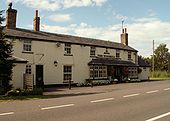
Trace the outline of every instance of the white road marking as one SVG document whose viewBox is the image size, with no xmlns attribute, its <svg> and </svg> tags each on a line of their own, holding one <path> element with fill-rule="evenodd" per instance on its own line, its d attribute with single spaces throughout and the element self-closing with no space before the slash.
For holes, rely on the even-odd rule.
<svg viewBox="0 0 170 121">
<path fill-rule="evenodd" d="M 15 113 L 13 112 L 9 112 L 7 113 L 1 113 L 0 116 L 9 115 L 11 115 Z"/>
<path fill-rule="evenodd" d="M 104 101 L 114 100 L 114 98 L 106 98 L 108 99 L 103 99 L 91 101 L 91 103 L 103 102 Z"/>
<path fill-rule="evenodd" d="M 139 93 L 135 93 L 137 94 L 133 94 L 122 96 L 126 98 L 127 97 L 131 97 L 136 96 L 141 94 Z"/>
<path fill-rule="evenodd" d="M 57 106 L 47 107 L 41 108 L 41 110 L 45 110 L 58 108 L 69 107 L 74 106 L 74 104 L 68 104 L 66 105 L 61 105 Z"/>
<path fill-rule="evenodd" d="M 170 115 L 170 112 L 163 114 L 152 118 L 145 121 L 155 121 L 156 120 L 164 117 Z"/>
<path fill-rule="evenodd" d="M 147 94 L 154 93 L 158 92 L 160 90 L 152 90 L 154 91 L 150 91 L 146 92 Z"/>
<path fill-rule="evenodd" d="M 166 90 L 164 91 L 170 90 L 170 88 L 167 88 L 163 90 Z"/>
</svg>

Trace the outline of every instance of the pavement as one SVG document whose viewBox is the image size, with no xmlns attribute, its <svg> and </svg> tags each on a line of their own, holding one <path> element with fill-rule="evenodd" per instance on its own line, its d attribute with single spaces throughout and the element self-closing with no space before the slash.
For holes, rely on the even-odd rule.
<svg viewBox="0 0 170 121">
<path fill-rule="evenodd" d="M 155 82 L 162 83 L 164 82 L 162 81 L 147 81 L 143 82 L 139 82 L 125 83 L 112 84 L 108 85 L 96 86 L 90 87 L 92 86 L 84 87 L 73 87 L 70 89 L 67 87 L 57 87 L 49 88 L 45 88 L 45 93 L 44 91 L 43 95 L 57 95 L 57 97 L 60 97 L 75 96 L 88 95 L 104 93 L 112 92 L 114 91 L 121 90 L 123 89 L 124 91 L 127 87 L 127 89 L 131 86 L 135 87 L 139 85 L 142 86 L 140 87 L 150 84 L 148 85 L 153 85 L 151 84 Z"/>
<path fill-rule="evenodd" d="M 45 93 L 44 91 L 43 95 L 58 95 L 62 97 L 63 96 L 74 96 L 87 95 L 96 94 L 105 93 L 116 90 L 118 88 L 115 88 L 115 86 L 120 87 L 117 85 L 122 85 L 120 84 L 111 84 L 109 85 L 96 86 L 90 87 L 91 86 L 85 87 L 73 87 L 70 89 L 66 87 L 62 88 L 64 87 L 60 88 L 62 87 L 45 88 Z"/>
</svg>

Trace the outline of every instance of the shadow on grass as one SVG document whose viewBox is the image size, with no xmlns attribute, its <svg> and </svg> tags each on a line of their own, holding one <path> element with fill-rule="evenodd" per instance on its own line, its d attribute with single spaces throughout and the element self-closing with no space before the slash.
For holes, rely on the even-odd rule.
<svg viewBox="0 0 170 121">
<path fill-rule="evenodd" d="M 65 97 L 78 96 L 89 95 L 101 93 L 103 92 L 96 92 L 94 93 L 76 93 L 64 94 L 60 94 L 46 95 L 36 95 L 22 96 L 6 96 L 0 95 L 0 102 L 7 101 L 23 100 L 30 100 L 39 99 L 43 99 L 58 98 Z"/>
</svg>

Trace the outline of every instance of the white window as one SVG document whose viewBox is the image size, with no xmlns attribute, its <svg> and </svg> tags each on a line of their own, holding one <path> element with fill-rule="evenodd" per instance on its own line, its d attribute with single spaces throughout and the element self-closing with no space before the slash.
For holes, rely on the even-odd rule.
<svg viewBox="0 0 170 121">
<path fill-rule="evenodd" d="M 31 65 L 26 65 L 26 68 L 25 73 L 27 74 L 31 74 L 32 72 Z"/>
<path fill-rule="evenodd" d="M 64 77 L 63 75 L 64 82 L 69 82 L 67 81 L 72 80 L 72 66 L 65 66 L 63 67 L 63 71 Z"/>
<path fill-rule="evenodd" d="M 129 67 L 129 77 L 132 78 L 137 78 L 137 68 L 135 67 Z"/>
<path fill-rule="evenodd" d="M 65 54 L 67 55 L 71 55 L 71 44 L 67 43 L 65 45 Z"/>
<path fill-rule="evenodd" d="M 120 58 L 120 50 L 116 50 L 116 58 Z"/>
<path fill-rule="evenodd" d="M 23 47 L 23 51 L 27 52 L 31 52 L 31 48 L 32 44 L 30 40 L 24 40 Z"/>
<path fill-rule="evenodd" d="M 107 67 L 105 66 L 90 66 L 90 78 L 107 78 Z"/>
<path fill-rule="evenodd" d="M 128 60 L 131 60 L 131 52 L 128 52 Z"/>
<path fill-rule="evenodd" d="M 95 47 L 91 47 L 90 50 L 90 56 L 95 56 L 96 48 Z"/>
</svg>

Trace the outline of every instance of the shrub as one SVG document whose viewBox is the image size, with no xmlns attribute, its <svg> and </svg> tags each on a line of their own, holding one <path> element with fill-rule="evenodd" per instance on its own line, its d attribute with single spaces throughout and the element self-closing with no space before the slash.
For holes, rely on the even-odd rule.
<svg viewBox="0 0 170 121">
<path fill-rule="evenodd" d="M 7 92 L 6 95 L 9 96 L 19 96 L 21 92 L 22 91 L 16 90 L 11 90 Z"/>
<path fill-rule="evenodd" d="M 41 88 L 34 88 L 32 91 L 28 90 L 21 90 L 20 88 L 16 88 L 18 89 L 11 90 L 6 93 L 6 96 L 23 96 L 36 95 L 43 95 L 43 89 Z"/>
<path fill-rule="evenodd" d="M 153 73 L 154 72 L 150 72 L 150 77 L 159 78 L 170 78 L 170 73 L 169 73 L 165 71 L 156 71 Z"/>
</svg>

